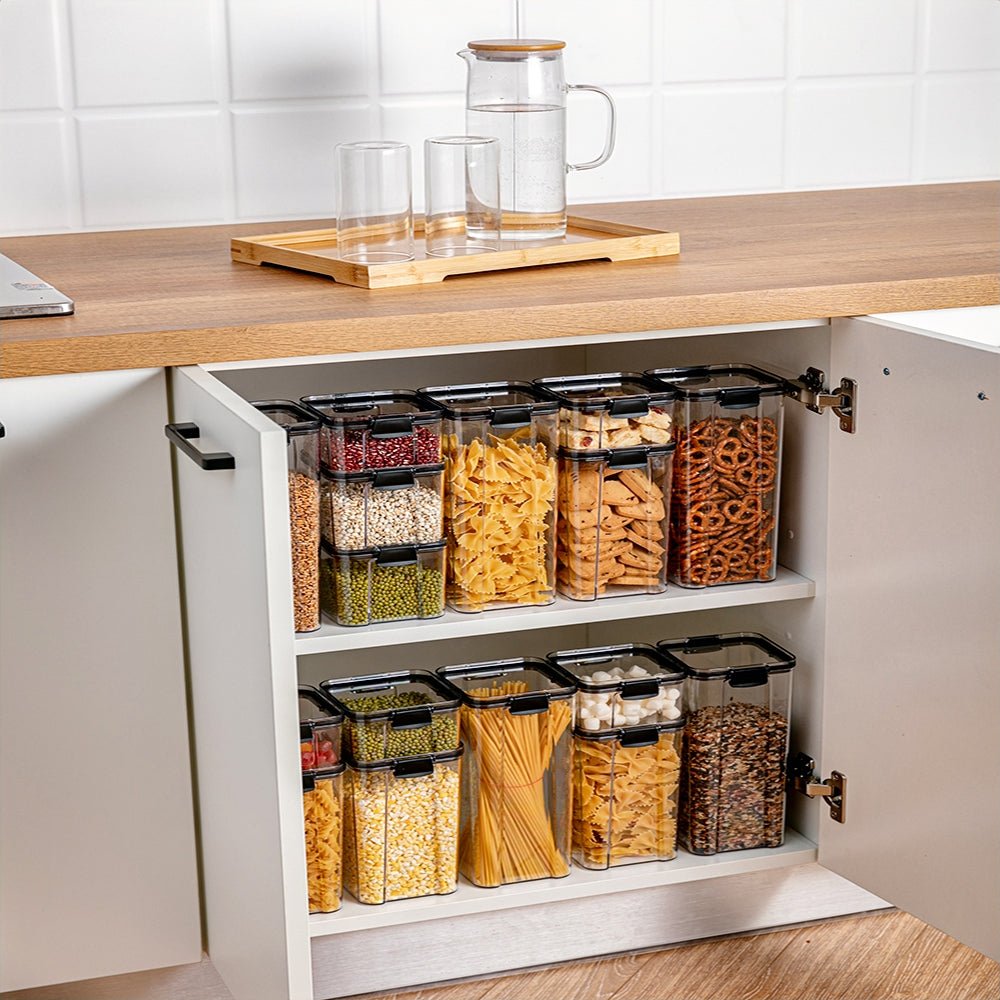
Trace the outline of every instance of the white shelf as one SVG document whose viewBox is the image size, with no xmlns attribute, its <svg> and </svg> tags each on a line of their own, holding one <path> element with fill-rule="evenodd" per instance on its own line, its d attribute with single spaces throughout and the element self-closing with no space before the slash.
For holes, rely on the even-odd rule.
<svg viewBox="0 0 1000 1000">
<path fill-rule="evenodd" d="M 815 597 L 814 582 L 780 566 L 775 581 L 690 590 L 671 585 L 665 593 L 583 602 L 560 598 L 548 606 L 496 610 L 477 614 L 464 614 L 447 610 L 442 618 L 352 628 L 325 624 L 318 631 L 295 638 L 295 653 L 300 655 L 413 643 L 607 621 L 645 617 Z"/>
<path fill-rule="evenodd" d="M 816 845 L 796 832 L 788 830 L 782 847 L 731 852 L 707 857 L 691 855 L 681 850 L 673 861 L 644 863 L 592 872 L 573 865 L 570 876 L 560 879 L 540 880 L 487 889 L 473 886 L 460 879 L 457 891 L 449 895 L 392 901 L 383 905 L 360 904 L 346 893 L 341 910 L 332 914 L 310 916 L 309 937 L 314 938 L 363 930 L 569 900 L 794 866 L 817 860 Z"/>
</svg>

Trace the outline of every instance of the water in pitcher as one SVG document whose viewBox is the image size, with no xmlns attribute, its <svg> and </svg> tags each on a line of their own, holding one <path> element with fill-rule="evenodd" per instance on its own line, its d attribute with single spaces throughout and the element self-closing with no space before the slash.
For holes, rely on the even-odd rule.
<svg viewBox="0 0 1000 1000">
<path fill-rule="evenodd" d="M 534 240 L 564 236 L 566 229 L 565 181 L 566 165 L 565 132 L 565 108 L 557 106 L 504 104 L 471 107 L 467 111 L 467 130 L 470 135 L 494 136 L 500 139 L 500 177 L 502 220 L 502 236 L 504 240 Z"/>
</svg>

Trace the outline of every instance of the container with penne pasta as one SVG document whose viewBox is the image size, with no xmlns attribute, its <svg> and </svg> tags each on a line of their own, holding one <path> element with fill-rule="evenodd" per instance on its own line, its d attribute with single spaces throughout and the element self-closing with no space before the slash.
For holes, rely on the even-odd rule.
<svg viewBox="0 0 1000 1000">
<path fill-rule="evenodd" d="M 463 748 L 460 744 L 456 749 L 441 753 L 365 762 L 347 757 L 344 799 L 344 884 L 361 903 L 379 904 L 394 900 L 454 892 L 457 887 L 460 770 Z"/>
<path fill-rule="evenodd" d="M 344 763 L 339 763 L 333 767 L 306 771 L 302 774 L 305 841 L 309 913 L 329 913 L 340 909 L 342 890 L 342 806 Z"/>
<path fill-rule="evenodd" d="M 298 692 L 301 767 L 303 771 L 330 767 L 339 763 L 341 752 L 341 731 L 343 716 L 318 689 L 307 685 L 299 685 Z"/>
<path fill-rule="evenodd" d="M 574 740 L 573 860 L 583 868 L 598 869 L 649 861 L 666 861 L 676 857 L 677 833 L 677 801 L 680 775 L 683 720 L 669 723 L 608 730 L 599 733 L 575 730 Z"/>
<path fill-rule="evenodd" d="M 460 612 L 479 612 L 493 608 L 550 604 L 555 598 L 555 540 L 556 468 L 558 401 L 546 391 L 527 382 L 493 382 L 470 385 L 437 387 L 421 390 L 445 408 L 444 452 L 446 464 L 445 507 L 449 606 Z"/>
<path fill-rule="evenodd" d="M 542 659 L 512 659 L 441 668 L 438 675 L 462 690 L 461 727 L 469 755 L 463 783 L 460 870 L 474 885 L 490 887 L 516 882 L 568 875 L 571 845 L 571 774 L 573 698 L 575 690 L 573 679 Z"/>
</svg>

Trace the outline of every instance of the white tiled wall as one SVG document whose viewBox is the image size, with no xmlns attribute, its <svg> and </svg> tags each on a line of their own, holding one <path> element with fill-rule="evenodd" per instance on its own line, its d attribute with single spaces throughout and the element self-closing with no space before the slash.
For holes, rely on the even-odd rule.
<svg viewBox="0 0 1000 1000">
<path fill-rule="evenodd" d="M 382 135 L 415 144 L 414 194 L 419 207 L 422 192 L 421 139 L 430 134 L 463 131 L 464 66 L 454 54 L 472 37 L 521 35 L 565 37 L 569 81 L 604 84 L 615 94 L 620 115 L 618 148 L 605 168 L 568 176 L 570 200 L 584 201 L 987 178 L 1000 175 L 1000 0 L 0 0 L 0 234 L 331 216 L 333 144 Z M 569 149 L 573 161 L 593 158 L 603 141 L 604 111 L 598 98 L 571 94 Z"/>
</svg>

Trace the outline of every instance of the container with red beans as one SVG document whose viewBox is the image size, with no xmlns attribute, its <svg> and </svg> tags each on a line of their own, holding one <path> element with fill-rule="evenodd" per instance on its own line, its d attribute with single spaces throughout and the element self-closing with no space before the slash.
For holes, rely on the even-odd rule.
<svg viewBox="0 0 1000 1000">
<path fill-rule="evenodd" d="M 301 402 L 322 421 L 319 443 L 321 465 L 332 472 L 355 472 L 376 469 L 433 464 L 441 461 L 442 409 L 435 401 L 417 392 L 406 390 L 385 390 L 302 397 Z"/>
<path fill-rule="evenodd" d="M 301 684 L 298 688 L 298 697 L 300 728 L 300 751 L 302 772 L 329 768 L 339 763 L 341 758 L 341 730 L 343 722 L 343 715 L 318 688 Z"/>
</svg>

